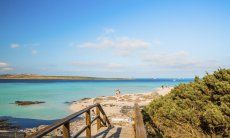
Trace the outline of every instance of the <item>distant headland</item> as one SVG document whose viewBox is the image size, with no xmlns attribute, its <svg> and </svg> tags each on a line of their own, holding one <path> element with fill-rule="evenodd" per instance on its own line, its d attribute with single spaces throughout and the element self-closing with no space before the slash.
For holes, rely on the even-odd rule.
<svg viewBox="0 0 230 138">
<path fill-rule="evenodd" d="M 0 79 L 13 79 L 17 80 L 18 78 L 18 80 L 22 79 L 23 81 L 23 79 L 30 80 L 37 80 L 35 79 L 40 80 L 128 80 L 128 78 L 109 78 L 97 77 L 93 77 L 77 76 L 60 76 L 56 75 L 52 76 L 47 75 L 31 74 L 2 74 L 1 76 L 0 74 Z"/>
</svg>

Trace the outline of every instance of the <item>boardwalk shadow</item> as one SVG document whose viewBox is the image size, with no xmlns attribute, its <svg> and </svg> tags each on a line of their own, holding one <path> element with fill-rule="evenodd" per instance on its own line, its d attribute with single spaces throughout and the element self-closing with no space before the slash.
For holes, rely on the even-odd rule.
<svg viewBox="0 0 230 138">
<path fill-rule="evenodd" d="M 101 138 L 106 138 L 104 137 L 110 138 L 119 137 L 121 132 L 122 127 L 121 129 L 121 127 L 114 128 L 116 127 L 111 127 L 109 128 L 108 128 L 105 130 L 95 135 L 94 138 L 100 137 Z"/>
<path fill-rule="evenodd" d="M 120 137 L 121 131 L 122 128 L 120 127 L 118 127 L 114 133 L 110 136 L 108 138 Z"/>
</svg>

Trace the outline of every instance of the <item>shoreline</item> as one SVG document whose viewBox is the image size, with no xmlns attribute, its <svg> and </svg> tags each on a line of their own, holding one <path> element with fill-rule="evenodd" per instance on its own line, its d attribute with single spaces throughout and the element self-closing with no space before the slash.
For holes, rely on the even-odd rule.
<svg viewBox="0 0 230 138">
<path fill-rule="evenodd" d="M 93 98 L 85 98 L 78 101 L 72 102 L 69 106 L 69 110 L 73 113 L 81 110 L 91 105 L 96 103 L 100 103 L 101 105 L 108 117 L 113 123 L 114 124 L 118 123 L 119 124 L 126 124 L 131 117 L 132 119 L 132 111 L 135 102 L 138 102 L 139 106 L 143 107 L 144 106 L 148 105 L 152 100 L 165 95 L 171 91 L 174 87 L 158 87 L 152 91 L 132 94 L 124 94 L 109 96 L 101 96 Z"/>
<path fill-rule="evenodd" d="M 142 107 L 148 105 L 152 100 L 164 95 L 170 92 L 173 87 L 158 87 L 152 91 L 132 94 L 124 94 L 109 96 L 102 96 L 91 98 L 84 98 L 77 101 L 71 102 L 68 107 L 71 114 L 75 112 L 79 111 L 91 105 L 96 103 L 100 103 L 106 114 L 111 123 L 115 126 L 123 126 L 128 125 L 132 122 L 132 118 L 134 103 L 138 102 L 139 106 Z M 36 127 L 20 129 L 21 131 L 26 133 L 27 134 L 31 134 L 47 126 L 48 125 L 42 124 Z M 81 129 L 81 126 L 83 126 L 85 122 L 83 118 L 79 117 L 79 120 L 71 124 L 71 127 L 73 128 L 73 132 Z M 62 133 L 60 129 L 54 132 L 58 135 Z"/>
</svg>

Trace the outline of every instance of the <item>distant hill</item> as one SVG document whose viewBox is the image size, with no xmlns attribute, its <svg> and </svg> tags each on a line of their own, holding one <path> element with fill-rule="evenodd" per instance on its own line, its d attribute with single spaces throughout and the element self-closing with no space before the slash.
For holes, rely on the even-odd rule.
<svg viewBox="0 0 230 138">
<path fill-rule="evenodd" d="M 48 76 L 44 75 L 32 74 L 2 74 L 4 75 L 0 75 L 0 79 L 36 79 L 51 80 L 125 80 L 122 78 L 107 78 L 91 77 L 75 76 Z"/>
</svg>

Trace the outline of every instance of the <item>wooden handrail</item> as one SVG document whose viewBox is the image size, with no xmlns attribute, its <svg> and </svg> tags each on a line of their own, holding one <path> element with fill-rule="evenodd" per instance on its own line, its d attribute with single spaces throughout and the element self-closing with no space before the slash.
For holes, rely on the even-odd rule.
<svg viewBox="0 0 230 138">
<path fill-rule="evenodd" d="M 95 121 L 101 124 L 97 124 L 97 130 L 98 128 L 99 130 L 103 123 L 104 126 L 111 127 L 110 121 L 108 119 L 103 109 L 99 103 L 97 103 L 95 104 L 90 106 L 86 108 L 68 116 L 58 121 L 51 125 L 46 127 L 39 131 L 34 133 L 34 134 L 27 136 L 27 138 L 40 138 L 46 135 L 51 132 L 57 128 L 61 126 L 63 126 L 63 137 L 66 138 L 70 138 L 70 125 L 71 121 L 78 117 L 84 113 L 85 113 L 86 117 L 86 126 L 84 127 L 73 136 L 73 137 L 77 137 L 78 136 L 86 130 L 86 137 L 91 137 L 91 124 Z M 91 121 L 90 110 L 96 107 L 97 116 Z M 103 120 L 100 116 L 100 112 L 103 116 Z"/>
<path fill-rule="evenodd" d="M 143 118 L 139 105 L 136 103 L 135 102 L 134 109 L 134 116 L 133 114 L 134 120 L 134 124 L 135 138 L 147 138 L 146 131 L 143 120 Z"/>
</svg>

